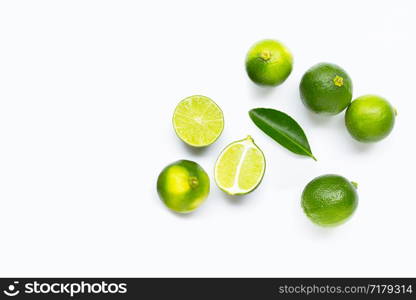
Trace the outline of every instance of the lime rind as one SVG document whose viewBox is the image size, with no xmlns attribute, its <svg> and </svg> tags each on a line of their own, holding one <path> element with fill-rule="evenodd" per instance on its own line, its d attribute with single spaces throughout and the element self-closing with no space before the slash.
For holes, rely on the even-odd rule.
<svg viewBox="0 0 416 300">
<path fill-rule="evenodd" d="M 393 106 L 384 98 L 380 96 L 371 94 L 367 94 L 359 97 L 352 101 L 345 114 L 345 125 L 350 135 L 357 141 L 367 143 L 372 143 L 380 141 L 388 137 L 392 131 L 393 131 L 396 117 L 396 112 Z"/>
<path fill-rule="evenodd" d="M 260 184 L 264 176 L 266 164 L 265 158 L 263 153 L 250 136 L 245 139 L 236 141 L 228 145 L 220 154 L 215 165 L 214 175 L 217 186 L 226 193 L 230 195 L 242 195 L 247 194 L 255 190 Z M 244 168 L 244 164 L 250 164 L 246 158 L 251 151 L 257 154 L 257 163 L 260 163 L 260 168 L 254 176 L 250 176 L 251 174 L 245 178 L 245 174 L 241 173 L 242 169 Z M 223 158 L 231 151 L 235 151 L 236 147 L 242 149 L 241 153 L 237 159 L 239 160 L 237 166 L 226 166 L 227 171 L 224 170 L 224 163 L 226 164 L 229 162 L 223 162 Z M 227 175 L 234 178 L 231 186 L 229 180 L 223 180 Z M 248 182 L 251 184 L 247 187 L 241 187 L 242 183 L 246 183 Z M 227 174 L 222 173 L 227 172 Z M 249 171 L 250 167 L 248 167 Z"/>
<path fill-rule="evenodd" d="M 222 110 L 213 100 L 205 96 L 199 95 L 195 95 L 186 98 L 179 102 L 175 109 L 172 120 L 173 125 L 176 135 L 184 142 L 190 146 L 195 147 L 205 147 L 210 145 L 218 139 L 224 128 L 224 119 Z"/>
<path fill-rule="evenodd" d="M 176 213 L 189 213 L 195 210 L 202 205 L 208 196 L 210 191 L 210 180 L 208 175 L 202 167 L 195 162 L 187 160 L 179 160 L 165 167 L 159 175 L 157 181 L 157 191 L 162 202 L 170 209 Z"/>
<path fill-rule="evenodd" d="M 288 77 L 291 74 L 293 66 L 293 57 L 289 49 L 282 43 L 276 40 L 267 39 L 258 42 L 250 48 L 246 56 L 246 71 L 249 78 L 255 83 L 264 86 L 276 86 L 283 83 Z"/>
<path fill-rule="evenodd" d="M 354 214 L 358 205 L 359 199 L 357 191 L 357 185 L 354 181 L 349 181 L 345 178 L 339 175 L 331 174 L 327 174 L 315 178 L 307 184 L 302 192 L 301 199 L 301 205 L 305 214 L 313 223 L 322 227 L 333 227 L 338 226 L 348 221 Z"/>
</svg>

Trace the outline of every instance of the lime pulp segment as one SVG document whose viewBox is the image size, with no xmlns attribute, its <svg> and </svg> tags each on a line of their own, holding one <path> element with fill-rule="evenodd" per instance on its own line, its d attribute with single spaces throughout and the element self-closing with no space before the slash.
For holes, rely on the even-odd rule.
<svg viewBox="0 0 416 300">
<path fill-rule="evenodd" d="M 180 139 L 189 145 L 196 147 L 202 147 L 207 146 L 215 142 L 222 132 L 224 127 L 224 120 L 222 111 L 214 101 L 207 97 L 199 95 L 195 95 L 182 100 L 177 106 L 174 112 L 173 121 L 173 125 L 176 133 Z"/>
<path fill-rule="evenodd" d="M 215 180 L 220 189 L 231 195 L 237 195 L 246 194 L 254 190 L 260 183 L 263 177 L 265 169 L 265 159 L 261 150 L 259 149 L 250 136 L 246 137 L 248 138 L 233 143 L 227 146 L 222 152 L 217 160 L 215 167 Z"/>
</svg>

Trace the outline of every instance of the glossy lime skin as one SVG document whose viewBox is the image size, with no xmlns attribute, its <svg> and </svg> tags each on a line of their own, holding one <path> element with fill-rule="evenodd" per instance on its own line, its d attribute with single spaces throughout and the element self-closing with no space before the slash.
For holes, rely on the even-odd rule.
<svg viewBox="0 0 416 300">
<path fill-rule="evenodd" d="M 208 196 L 210 189 L 210 181 L 208 175 L 200 165 L 195 162 L 187 160 L 179 160 L 165 167 L 160 174 L 157 181 L 157 190 L 160 198 L 168 208 L 179 213 L 188 213 L 193 211 L 201 205 Z"/>
<path fill-rule="evenodd" d="M 320 226 L 336 226 L 345 222 L 354 212 L 358 204 L 358 195 L 356 191 L 356 187 L 344 177 L 337 175 L 329 174 L 327 175 L 319 176 L 307 184 L 302 193 L 302 206 L 305 213 L 311 221 Z"/>
<path fill-rule="evenodd" d="M 381 140 L 388 136 L 394 127 L 395 119 L 395 110 L 387 100 L 379 96 L 373 95 L 364 95 L 354 100 L 348 108 L 345 115 L 345 123 L 348 130 L 352 137 L 361 142 L 376 142 Z"/>
<path fill-rule="evenodd" d="M 340 67 L 334 64 L 326 63 L 319 63 L 308 69 L 301 79 L 300 86 L 300 95 L 304 105 L 315 113 L 327 115 L 336 115 L 345 109 L 351 102 L 353 89 L 352 82 L 348 74 Z"/>
<path fill-rule="evenodd" d="M 293 58 L 291 52 L 281 42 L 274 40 L 262 40 L 251 47 L 246 56 L 246 71 L 251 80 L 257 84 L 268 86 L 276 86 L 284 82 L 291 73 L 293 66 Z"/>
</svg>

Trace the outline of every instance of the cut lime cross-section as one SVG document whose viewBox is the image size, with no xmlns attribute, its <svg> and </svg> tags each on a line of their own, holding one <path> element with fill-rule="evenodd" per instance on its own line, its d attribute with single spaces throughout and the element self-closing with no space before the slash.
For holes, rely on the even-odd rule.
<svg viewBox="0 0 416 300">
<path fill-rule="evenodd" d="M 223 150 L 216 162 L 215 169 L 215 180 L 219 188 L 228 194 L 233 195 L 241 195 L 246 194 L 254 190 L 260 183 L 263 177 L 265 170 L 265 159 L 263 153 L 254 142 L 252 138 L 249 135 L 246 139 L 240 140 L 232 143 Z"/>
<path fill-rule="evenodd" d="M 173 120 L 173 124 L 175 131 L 179 138 L 190 146 L 199 147 L 207 146 L 215 142 L 222 133 L 224 126 L 224 120 L 222 111 L 214 101 L 207 97 L 199 95 L 195 95 L 184 99 L 177 106 L 174 112 Z"/>
</svg>

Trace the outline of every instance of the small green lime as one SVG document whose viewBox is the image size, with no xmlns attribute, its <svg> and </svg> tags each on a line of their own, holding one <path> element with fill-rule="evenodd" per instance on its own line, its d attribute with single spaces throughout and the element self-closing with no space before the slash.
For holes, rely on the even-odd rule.
<svg viewBox="0 0 416 300">
<path fill-rule="evenodd" d="M 293 60 L 291 52 L 281 42 L 274 40 L 262 40 L 251 47 L 246 56 L 246 70 L 248 75 L 252 81 L 260 85 L 276 86 L 284 82 L 291 73 L 293 65 Z"/>
<path fill-rule="evenodd" d="M 311 67 L 303 76 L 300 83 L 300 96 L 305 106 L 316 113 L 328 115 L 335 115 L 341 112 L 350 104 L 352 97 L 352 82 L 345 70 L 335 64 L 325 63 L 320 63 Z"/>
<path fill-rule="evenodd" d="M 345 115 L 345 123 L 348 130 L 352 137 L 361 142 L 376 142 L 381 140 L 388 136 L 394 127 L 396 111 L 395 110 L 386 99 L 375 95 L 364 95 L 354 100 L 348 108 Z"/>
<path fill-rule="evenodd" d="M 187 213 L 191 212 L 200 206 L 207 197 L 210 189 L 210 181 L 207 174 L 200 165 L 195 162 L 187 160 L 179 160 L 165 167 L 160 174 L 157 181 L 157 190 L 160 197 L 167 207 L 176 212 L 181 213 Z"/>
<path fill-rule="evenodd" d="M 356 191 L 357 184 L 353 182 L 349 182 L 346 178 L 338 175 L 329 174 L 317 177 L 307 184 L 302 193 L 302 206 L 305 213 L 311 221 L 321 226 L 336 226 L 345 222 L 354 212 L 358 204 L 358 195 Z"/>
</svg>

